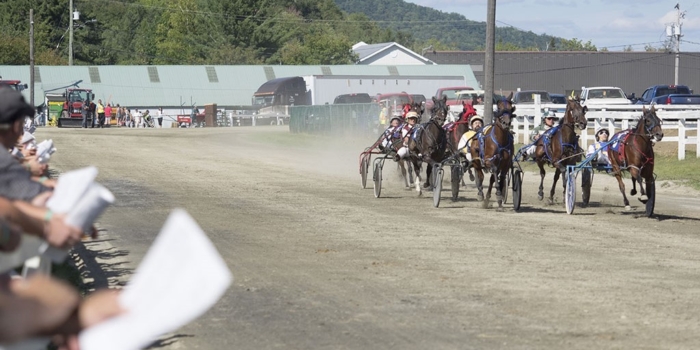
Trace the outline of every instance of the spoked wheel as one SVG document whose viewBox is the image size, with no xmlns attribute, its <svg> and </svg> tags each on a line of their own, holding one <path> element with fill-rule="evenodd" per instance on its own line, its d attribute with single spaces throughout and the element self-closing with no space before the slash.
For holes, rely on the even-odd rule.
<svg viewBox="0 0 700 350">
<path fill-rule="evenodd" d="M 373 177 L 374 185 L 374 192 L 375 198 L 379 198 L 381 193 L 382 173 L 382 163 L 380 159 L 376 159 L 374 165 Z"/>
<path fill-rule="evenodd" d="M 362 188 L 365 189 L 366 187 L 367 178 L 369 165 L 371 156 L 367 155 L 364 155 L 362 159 L 360 167 L 361 181 Z"/>
<path fill-rule="evenodd" d="M 566 187 L 565 204 L 566 210 L 568 214 L 572 214 L 574 210 L 575 206 L 576 192 L 576 180 L 577 172 L 573 172 L 569 171 L 567 175 L 567 180 L 566 178 L 567 183 Z"/>
<path fill-rule="evenodd" d="M 522 188 L 523 173 L 518 169 L 513 172 L 512 179 L 513 202 L 514 210 L 517 211 L 520 209 L 521 201 Z M 507 189 L 506 192 L 507 194 Z"/>
<path fill-rule="evenodd" d="M 646 214 L 645 212 L 646 217 L 651 217 L 653 214 L 654 209 L 655 205 L 655 181 L 652 181 L 647 187 L 646 192 L 648 199 L 646 205 Z"/>
<path fill-rule="evenodd" d="M 462 175 L 462 171 L 461 166 L 452 166 L 451 169 L 451 181 L 452 199 L 453 201 L 457 201 L 459 193 L 459 188 L 461 183 Z"/>
<path fill-rule="evenodd" d="M 444 174 L 444 170 L 440 167 L 433 171 L 434 178 L 433 187 L 433 194 L 434 206 L 435 208 L 439 207 L 442 187 L 442 182 Z"/>
<path fill-rule="evenodd" d="M 591 170 L 587 169 L 584 169 L 582 175 L 582 206 L 588 206 L 590 199 L 590 193 L 592 182 L 592 174 Z"/>
</svg>

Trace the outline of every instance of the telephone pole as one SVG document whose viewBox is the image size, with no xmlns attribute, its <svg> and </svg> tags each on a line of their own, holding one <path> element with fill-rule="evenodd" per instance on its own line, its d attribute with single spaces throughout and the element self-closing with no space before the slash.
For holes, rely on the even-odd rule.
<svg viewBox="0 0 700 350">
<path fill-rule="evenodd" d="M 73 34 L 74 36 L 73 27 L 73 0 L 70 0 L 69 3 L 69 56 L 69 60 L 68 65 L 71 66 L 73 65 Z"/>
<path fill-rule="evenodd" d="M 32 107 L 35 106 L 34 101 L 34 66 L 35 62 L 34 57 L 34 16 L 33 9 L 30 9 L 29 15 L 30 19 L 30 34 L 29 32 L 30 38 L 29 44 L 30 56 L 30 80 L 29 84 L 30 90 L 29 94 L 30 104 Z"/>
<path fill-rule="evenodd" d="M 680 54 L 680 40 L 682 36 L 681 30 L 682 26 L 681 19 L 685 18 L 685 11 L 681 11 L 679 3 L 674 7 L 677 11 L 677 17 L 676 22 L 672 24 L 666 28 L 667 36 L 672 38 L 675 42 L 675 67 L 674 84 L 677 85 L 679 84 L 679 76 Z"/>
<path fill-rule="evenodd" d="M 484 77 L 485 82 L 484 87 L 484 118 L 485 126 L 493 122 L 493 102 L 494 80 L 495 47 L 495 30 L 496 8 L 496 0 L 488 0 L 486 35 Z"/>
</svg>

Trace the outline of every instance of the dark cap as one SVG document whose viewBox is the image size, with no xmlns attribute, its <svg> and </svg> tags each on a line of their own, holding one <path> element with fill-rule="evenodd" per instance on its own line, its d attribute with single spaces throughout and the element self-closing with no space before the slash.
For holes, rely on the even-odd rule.
<svg viewBox="0 0 700 350">
<path fill-rule="evenodd" d="M 9 87 L 0 87 L 0 125 L 7 125 L 27 116 L 34 116 L 35 112 L 35 109 L 27 103 L 21 93 Z"/>
</svg>

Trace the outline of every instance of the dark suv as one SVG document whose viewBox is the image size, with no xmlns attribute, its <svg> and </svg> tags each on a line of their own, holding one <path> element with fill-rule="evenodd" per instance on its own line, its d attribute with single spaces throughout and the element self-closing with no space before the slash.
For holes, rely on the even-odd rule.
<svg viewBox="0 0 700 350">
<path fill-rule="evenodd" d="M 514 93 L 513 100 L 514 104 L 534 104 L 534 95 L 539 93 L 541 103 L 552 103 L 551 97 L 550 97 L 549 93 L 545 91 L 540 91 L 531 90 L 527 91 L 519 91 Z"/>
<path fill-rule="evenodd" d="M 372 98 L 366 93 L 356 93 L 354 94 L 346 94 L 337 96 L 334 100 L 333 104 L 357 104 L 372 103 Z"/>
</svg>

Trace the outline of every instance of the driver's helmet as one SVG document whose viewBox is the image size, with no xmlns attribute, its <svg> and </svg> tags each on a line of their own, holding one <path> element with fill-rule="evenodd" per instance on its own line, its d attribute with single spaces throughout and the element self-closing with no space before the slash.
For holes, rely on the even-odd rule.
<svg viewBox="0 0 700 350">
<path fill-rule="evenodd" d="M 410 111 L 408 112 L 407 112 L 405 117 L 407 121 L 408 120 L 411 119 L 415 119 L 417 122 L 419 118 L 419 116 L 418 112 L 414 111 Z"/>
<path fill-rule="evenodd" d="M 548 118 L 551 118 L 556 121 L 557 120 L 559 119 L 555 112 L 556 111 L 548 110 L 543 115 L 542 119 L 543 121 Z"/>
<path fill-rule="evenodd" d="M 598 128 L 600 129 L 596 130 L 595 137 L 596 141 L 599 141 L 599 136 L 601 132 L 605 132 L 609 135 L 611 134 L 607 128 Z"/>
<path fill-rule="evenodd" d="M 400 124 L 403 123 L 403 119 L 402 118 L 398 116 L 395 116 L 390 119 L 389 124 L 391 124 L 394 120 L 398 120 Z"/>
<path fill-rule="evenodd" d="M 473 125 L 474 121 L 481 121 L 482 125 L 483 125 L 484 122 L 482 117 L 478 115 L 475 115 L 470 118 L 469 122 L 470 128 Z"/>
</svg>

